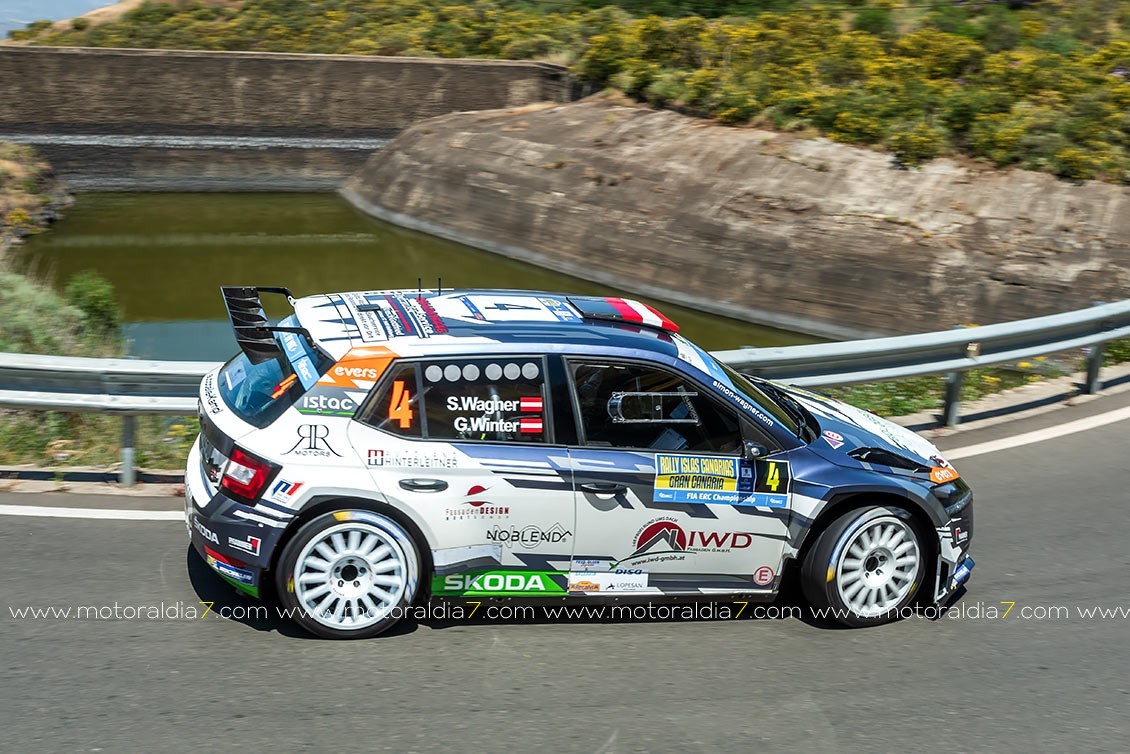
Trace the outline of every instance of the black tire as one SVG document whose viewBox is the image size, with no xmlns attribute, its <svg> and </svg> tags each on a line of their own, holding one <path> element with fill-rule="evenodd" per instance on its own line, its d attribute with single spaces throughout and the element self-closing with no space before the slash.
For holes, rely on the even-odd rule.
<svg viewBox="0 0 1130 754">
<path fill-rule="evenodd" d="M 849 511 L 838 517 L 820 533 L 808 552 L 801 569 L 802 590 L 815 615 L 852 627 L 878 626 L 899 619 L 916 598 L 925 575 L 930 573 L 930 553 L 920 528 L 907 510 L 893 506 L 867 506 Z M 901 536 L 892 547 L 879 544 L 883 535 L 890 530 L 893 541 L 900 531 Z M 916 562 L 912 569 L 907 562 L 907 543 L 913 551 Z M 860 603 L 869 601 L 871 595 L 878 595 L 873 606 Z"/>
<path fill-rule="evenodd" d="M 406 528 L 389 516 L 369 510 L 349 509 L 324 513 L 304 524 L 286 544 L 274 572 L 276 591 L 281 608 L 299 625 L 316 636 L 334 639 L 361 639 L 378 635 L 397 623 L 420 589 L 421 560 L 418 546 Z"/>
</svg>

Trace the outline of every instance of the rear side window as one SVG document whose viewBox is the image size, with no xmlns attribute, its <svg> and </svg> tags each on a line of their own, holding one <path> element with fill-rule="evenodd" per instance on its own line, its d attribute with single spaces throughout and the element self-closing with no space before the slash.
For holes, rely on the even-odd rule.
<svg viewBox="0 0 1130 754">
<path fill-rule="evenodd" d="M 332 365 L 333 361 L 312 348 L 302 335 L 284 332 L 273 334 L 282 351 L 278 357 L 255 365 L 242 352 L 225 364 L 218 376 L 220 395 L 228 407 L 243 420 L 259 428 L 268 426 L 299 399 Z M 282 320 L 279 325 L 293 327 L 299 326 L 295 315 Z"/>
<path fill-rule="evenodd" d="M 390 376 L 367 406 L 362 421 L 378 429 L 405 437 L 436 440 L 529 443 L 549 443 L 548 408 L 544 361 L 539 357 L 503 357 L 499 358 L 438 359 L 403 365 Z"/>
<path fill-rule="evenodd" d="M 393 368 L 389 377 L 380 390 L 366 408 L 364 422 L 380 430 L 412 439 L 418 439 L 422 437 L 423 418 L 420 411 L 420 392 L 418 384 L 418 369 L 416 364 L 409 363 Z"/>
</svg>

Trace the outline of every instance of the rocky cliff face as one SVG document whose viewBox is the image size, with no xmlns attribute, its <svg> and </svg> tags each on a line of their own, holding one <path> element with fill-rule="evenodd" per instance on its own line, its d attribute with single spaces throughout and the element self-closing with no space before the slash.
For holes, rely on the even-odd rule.
<svg viewBox="0 0 1130 754">
<path fill-rule="evenodd" d="M 62 209 L 74 201 L 55 176 L 51 167 L 30 147 L 0 141 L 0 264 L 9 248 L 28 235 L 41 231 L 58 218 Z"/>
<path fill-rule="evenodd" d="M 413 126 L 372 157 L 342 189 L 347 199 L 374 215 L 645 295 L 691 303 L 714 312 L 835 337 L 941 329 L 1049 314 L 1130 296 L 1130 189 L 1104 184 L 1070 185 L 1043 173 L 983 171 L 942 159 L 914 171 L 893 169 L 889 156 L 823 140 L 718 126 L 676 114 L 604 101 L 586 101 L 564 105 L 446 115 Z"/>
</svg>

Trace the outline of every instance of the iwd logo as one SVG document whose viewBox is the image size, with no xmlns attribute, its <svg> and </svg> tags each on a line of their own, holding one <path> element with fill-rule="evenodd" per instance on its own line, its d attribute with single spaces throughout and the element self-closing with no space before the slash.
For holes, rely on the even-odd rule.
<svg viewBox="0 0 1130 754">
<path fill-rule="evenodd" d="M 646 525 L 637 535 L 635 541 L 635 551 L 631 557 L 636 557 L 650 553 L 681 553 L 687 550 L 687 534 L 679 525 L 672 520 L 659 519 Z"/>
<path fill-rule="evenodd" d="M 619 563 L 634 562 L 640 563 L 684 560 L 687 553 L 725 553 L 737 549 L 749 548 L 754 538 L 750 534 L 741 532 L 708 532 L 696 530 L 687 531 L 672 518 L 664 517 L 649 521 L 637 532 L 634 542 L 635 551 Z"/>
</svg>

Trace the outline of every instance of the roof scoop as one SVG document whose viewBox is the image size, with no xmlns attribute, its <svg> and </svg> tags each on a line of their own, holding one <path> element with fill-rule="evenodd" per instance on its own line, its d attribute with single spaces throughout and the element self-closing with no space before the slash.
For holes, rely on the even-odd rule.
<svg viewBox="0 0 1130 754">
<path fill-rule="evenodd" d="M 571 296 L 566 300 L 578 310 L 584 319 L 622 322 L 654 328 L 671 333 L 679 332 L 679 326 L 667 317 L 651 306 L 635 300 L 611 297 L 579 297 Z"/>
</svg>

